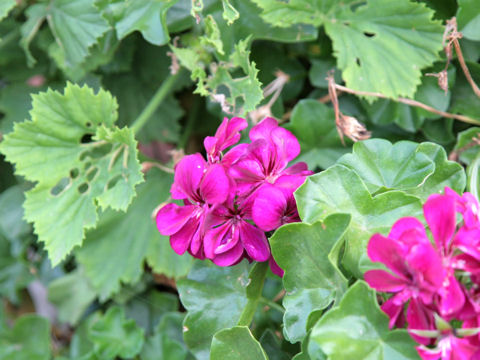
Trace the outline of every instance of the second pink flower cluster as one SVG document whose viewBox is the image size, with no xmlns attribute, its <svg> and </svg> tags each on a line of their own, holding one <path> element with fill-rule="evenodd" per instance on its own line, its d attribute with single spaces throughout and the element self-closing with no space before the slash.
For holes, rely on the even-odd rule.
<svg viewBox="0 0 480 360">
<path fill-rule="evenodd" d="M 228 266 L 236 264 L 244 258 L 257 261 L 270 260 L 271 269 L 280 276 L 284 273 L 276 264 L 271 256 L 270 248 L 265 232 L 273 230 L 285 223 L 300 221 L 293 193 L 304 181 L 306 176 L 312 174 L 303 161 L 287 168 L 289 162 L 300 154 L 300 145 L 292 133 L 278 125 L 275 119 L 266 118 L 251 129 L 249 135 L 251 142 L 236 145 L 223 155 L 224 150 L 238 143 L 241 131 L 247 127 L 247 120 L 240 118 L 225 119 L 214 136 L 205 138 L 204 143 L 207 159 L 198 153 L 186 156 L 176 165 L 171 194 L 173 199 L 183 200 L 183 205 L 169 203 L 158 211 L 156 219 L 158 229 L 163 235 L 170 236 L 170 243 L 175 253 L 182 254 L 187 251 L 196 258 L 203 259 L 207 258 L 220 266 Z"/>
</svg>

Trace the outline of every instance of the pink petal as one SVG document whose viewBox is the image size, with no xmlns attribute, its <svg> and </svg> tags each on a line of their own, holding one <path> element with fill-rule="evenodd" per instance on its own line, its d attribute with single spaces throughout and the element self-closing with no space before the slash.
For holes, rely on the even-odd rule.
<svg viewBox="0 0 480 360">
<path fill-rule="evenodd" d="M 465 299 L 463 290 L 453 274 L 445 279 L 444 283 L 442 288 L 438 290 L 440 297 L 439 310 L 442 316 L 448 317 L 454 315 L 457 311 L 461 310 L 464 305 Z"/>
<path fill-rule="evenodd" d="M 237 143 L 240 139 L 240 132 L 248 126 L 248 122 L 244 119 L 239 117 L 234 117 L 229 120 L 225 118 L 214 136 L 220 139 L 219 151 L 222 151 L 228 147 Z"/>
<path fill-rule="evenodd" d="M 198 237 L 200 223 L 197 218 L 193 218 L 187 222 L 181 229 L 170 237 L 170 243 L 172 248 L 176 253 L 180 255 L 184 254 L 191 244 L 194 237 Z"/>
<path fill-rule="evenodd" d="M 395 326 L 399 327 L 403 327 L 404 322 L 403 309 L 404 303 L 398 304 L 394 296 L 386 301 L 381 307 L 382 311 L 388 315 L 389 319 L 389 328 L 391 329 Z"/>
<path fill-rule="evenodd" d="M 388 238 L 380 234 L 374 234 L 370 239 L 367 248 L 367 253 L 370 259 L 375 262 L 380 262 L 386 265 L 391 270 L 398 275 L 404 277 L 409 275 L 409 273 L 405 263 L 404 250 L 396 241 Z"/>
<path fill-rule="evenodd" d="M 218 138 L 210 136 L 207 136 L 204 140 L 204 147 L 206 151 L 207 154 L 212 155 L 216 155 L 216 147 L 218 140 Z"/>
<path fill-rule="evenodd" d="M 232 226 L 231 222 L 228 222 L 226 225 L 228 228 L 227 232 L 225 233 L 223 237 L 218 237 L 216 242 L 214 251 L 216 256 L 217 255 L 230 251 L 234 246 L 236 246 L 239 241 L 239 231 L 238 227 Z"/>
<path fill-rule="evenodd" d="M 401 242 L 409 248 L 410 247 L 417 243 L 422 242 L 430 243 L 425 230 L 424 226 L 418 219 L 411 217 L 404 217 L 395 222 L 395 223 L 392 227 L 388 237 L 392 239 L 397 240 Z"/>
<path fill-rule="evenodd" d="M 268 242 L 265 235 L 263 231 L 252 225 L 244 221 L 238 223 L 240 235 L 240 240 L 247 253 L 250 257 L 252 259 L 260 262 L 268 260 L 270 256 L 270 250 Z"/>
<path fill-rule="evenodd" d="M 271 136 L 271 132 L 275 129 L 278 128 L 278 123 L 275 119 L 268 117 L 267 117 L 260 122 L 251 129 L 249 133 L 249 136 L 252 142 L 258 139 L 264 139 L 269 140 Z"/>
<path fill-rule="evenodd" d="M 441 359 L 443 360 L 442 355 L 441 349 L 435 348 L 436 349 L 431 349 L 424 346 L 417 346 L 416 349 L 419 355 L 422 360 L 437 360 Z"/>
<path fill-rule="evenodd" d="M 273 257 L 272 255 L 269 260 L 269 266 L 272 272 L 276 275 L 280 277 L 283 277 L 284 273 L 284 270 L 279 267 L 279 266 Z"/>
<path fill-rule="evenodd" d="M 199 210 L 199 207 L 194 205 L 184 206 L 180 206 L 173 203 L 169 203 L 161 208 L 158 212 L 156 216 L 156 221 L 157 227 L 160 233 L 167 236 L 174 234 L 180 230 L 185 224 L 193 215 L 196 210 Z"/>
<path fill-rule="evenodd" d="M 456 224 L 455 205 L 455 201 L 453 197 L 436 194 L 432 194 L 423 206 L 425 218 L 430 228 L 438 249 L 443 249 L 447 250 L 449 246 L 449 243 L 455 231 Z"/>
<path fill-rule="evenodd" d="M 291 194 L 302 185 L 305 181 L 306 177 L 302 175 L 282 175 L 275 181 L 274 186 L 284 192 L 285 196 L 290 193 Z"/>
<path fill-rule="evenodd" d="M 275 144 L 284 157 L 285 157 L 287 161 L 291 161 L 299 155 L 301 150 L 300 145 L 296 137 L 289 131 L 283 128 L 279 127 L 272 131 L 272 140 Z"/>
<path fill-rule="evenodd" d="M 270 231 L 282 226 L 282 218 L 285 214 L 287 203 L 283 192 L 272 186 L 263 186 L 256 194 L 252 210 L 253 220 L 258 227 L 265 231 Z"/>
<path fill-rule="evenodd" d="M 229 251 L 225 252 L 214 257 L 213 261 L 216 265 L 221 266 L 229 266 L 237 264 L 242 258 L 243 252 L 244 254 L 244 249 L 241 243 L 239 242 Z"/>
<path fill-rule="evenodd" d="M 441 286 L 445 278 L 445 270 L 443 266 L 441 257 L 430 243 L 420 243 L 412 246 L 406 257 L 406 260 L 410 268 L 423 280 L 428 283 L 423 285 L 429 286 L 435 289 Z"/>
<path fill-rule="evenodd" d="M 175 170 L 174 182 L 171 189 L 172 198 L 177 199 L 182 199 L 189 198 L 194 201 L 198 201 L 197 196 L 197 191 L 207 166 L 206 162 L 199 153 L 183 157 L 181 161 L 176 165 Z"/>
<path fill-rule="evenodd" d="M 425 306 L 416 298 L 412 298 L 409 303 L 407 311 L 407 315 L 408 329 L 423 330 L 430 330 L 434 329 L 434 321 L 433 312 Z M 422 344 L 427 345 L 431 342 L 431 339 L 423 337 L 410 333 L 411 336 L 418 342 Z"/>
<path fill-rule="evenodd" d="M 230 180 L 225 171 L 224 167 L 219 164 L 215 164 L 209 166 L 201 182 L 200 187 L 200 191 L 203 199 L 206 203 L 211 204 L 223 203 L 227 198 L 229 194 L 230 188 Z"/>
<path fill-rule="evenodd" d="M 229 223 L 224 224 L 216 227 L 210 228 L 206 231 L 203 242 L 205 255 L 207 258 L 212 259 L 215 257 L 215 251 L 217 242 L 219 238 L 222 239 L 230 229 Z"/>
<path fill-rule="evenodd" d="M 243 157 L 247 154 L 247 152 L 249 144 L 238 144 L 227 152 L 223 157 L 222 159 L 222 163 L 225 167 L 229 167 L 233 164 L 237 162 Z"/>
<path fill-rule="evenodd" d="M 364 275 L 364 279 L 368 284 L 371 287 L 378 291 L 385 292 L 397 292 L 405 288 L 407 284 L 405 279 L 399 278 L 383 270 L 378 270 L 376 269 L 367 271 Z"/>
</svg>

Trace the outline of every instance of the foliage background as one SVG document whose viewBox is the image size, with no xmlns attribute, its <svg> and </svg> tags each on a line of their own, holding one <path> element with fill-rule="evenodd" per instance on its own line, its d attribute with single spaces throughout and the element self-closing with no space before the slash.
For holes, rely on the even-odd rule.
<svg viewBox="0 0 480 360">
<path fill-rule="evenodd" d="M 387 331 L 387 319 L 380 311 L 372 291 L 360 280 L 364 271 L 372 267 L 363 250 L 373 232 L 385 232 L 400 215 L 420 216 L 422 200 L 447 185 L 462 193 L 465 187 L 478 195 L 478 144 L 470 142 L 479 133 L 480 103 L 458 63 L 457 52 L 447 67 L 449 90 L 445 93 L 429 73 L 438 73 L 446 67 L 443 38 L 446 21 L 456 15 L 463 56 L 473 79 L 480 82 L 480 9 L 474 0 L 443 1 L 371 0 L 366 1 L 188 0 L 3 0 L 0 4 L 0 136 L 0 296 L 0 359 L 209 359 L 342 359 L 351 351 L 381 359 L 394 351 L 401 359 L 417 358 L 410 339 L 402 330 Z M 156 229 L 151 214 L 160 203 L 168 201 L 174 161 L 180 149 L 189 154 L 202 150 L 203 137 L 212 135 L 224 116 L 249 116 L 251 124 L 270 113 L 297 136 L 303 149 L 299 159 L 318 172 L 296 194 L 303 223 L 284 226 L 271 237 L 272 253 L 286 272 L 283 280 L 265 272 L 265 266 L 242 263 L 228 269 L 176 255 Z M 342 93 L 338 97 L 340 112 L 365 124 L 373 139 L 355 145 L 348 139 L 342 144 L 335 125 L 335 112 L 329 100 L 326 74 L 335 68 L 335 81 L 354 90 L 382 93 L 386 99 Z M 470 118 L 469 124 L 396 101 L 400 97 L 414 99 L 436 109 Z M 369 335 L 360 337 L 341 319 L 347 315 L 357 318 Z M 269 83 L 278 91 L 268 92 Z"/>
</svg>

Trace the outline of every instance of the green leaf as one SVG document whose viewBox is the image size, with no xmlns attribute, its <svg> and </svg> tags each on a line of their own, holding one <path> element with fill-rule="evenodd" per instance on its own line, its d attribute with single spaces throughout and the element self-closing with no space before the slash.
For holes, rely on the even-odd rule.
<svg viewBox="0 0 480 360">
<path fill-rule="evenodd" d="M 123 15 L 119 21 L 115 24 L 118 38 L 121 39 L 125 37 L 129 34 L 135 31 L 140 31 L 145 40 L 156 45 L 165 45 L 170 39 L 166 23 L 166 16 L 168 9 L 179 0 L 127 0 L 123 11 Z"/>
<path fill-rule="evenodd" d="M 188 312 L 184 322 L 184 340 L 188 347 L 199 360 L 205 360 L 209 358 L 210 347 L 213 335 L 218 331 L 236 325 L 248 301 L 247 296 L 247 288 L 250 282 L 246 263 L 244 262 L 232 267 L 220 267 L 199 261 L 194 265 L 186 279 L 180 279 L 177 284 L 181 302 Z"/>
<path fill-rule="evenodd" d="M 427 177 L 434 173 L 435 165 L 429 156 L 418 151 L 419 144 L 408 141 L 401 141 L 393 144 L 386 140 L 380 139 L 372 139 L 355 143 L 353 147 L 353 153 L 344 155 L 337 163 L 343 165 L 353 170 L 362 178 L 370 193 L 374 193 L 378 191 L 393 190 L 403 190 L 420 187 Z"/>
<path fill-rule="evenodd" d="M 420 359 L 415 349 L 415 343 L 405 329 L 389 331 L 388 326 L 388 317 L 380 309 L 377 303 L 375 293 L 364 281 L 358 281 L 346 293 L 339 306 L 331 310 L 321 318 L 312 331 L 309 346 L 309 354 L 313 355 L 316 346 L 320 346 L 323 352 L 332 360 L 360 358 L 365 359 L 394 359 L 399 360 Z"/>
<path fill-rule="evenodd" d="M 312 312 L 324 309 L 333 301 L 339 300 L 347 288 L 347 281 L 336 267 L 338 259 L 332 259 L 330 254 L 335 245 L 342 239 L 348 227 L 350 220 L 350 216 L 345 214 L 334 214 L 329 216 L 322 222 L 317 222 L 313 224 L 300 223 L 288 224 L 277 230 L 270 240 L 273 255 L 278 264 L 285 272 L 283 279 L 286 292 L 283 303 L 286 309 L 284 316 L 284 333 L 287 339 L 293 343 L 302 340 L 306 335 L 308 330 L 307 325 L 309 316 Z"/>
<path fill-rule="evenodd" d="M 157 168 L 149 171 L 145 184 L 138 186 L 137 195 L 126 213 L 110 210 L 104 212 L 96 228 L 87 232 L 84 244 L 76 253 L 78 261 L 85 268 L 85 272 L 103 302 L 120 289 L 120 283 L 132 284 L 138 281 L 143 272 L 145 257 L 148 257 L 149 263 L 153 265 L 154 270 L 172 277 L 184 276 L 188 271 L 192 261 L 189 255 L 179 256 L 170 249 L 168 237 L 160 235 L 152 218 L 152 214 L 156 207 L 169 196 L 170 187 L 174 176 L 161 172 Z M 172 268 L 165 268 L 169 264 L 174 264 Z"/>
<path fill-rule="evenodd" d="M 40 3 L 29 6 L 25 12 L 27 19 L 20 28 L 21 36 L 20 44 L 24 50 L 27 58 L 27 65 L 31 67 L 36 63 L 36 60 L 31 53 L 29 47 L 30 43 L 36 35 L 46 18 L 47 14 L 47 5 Z"/>
<path fill-rule="evenodd" d="M 55 305 L 58 312 L 59 321 L 75 325 L 76 325 L 81 318 L 85 311 L 95 298 L 96 294 L 85 275 L 82 268 L 75 269 L 76 270 L 54 280 L 48 286 L 48 300 Z"/>
<path fill-rule="evenodd" d="M 102 207 L 125 210 L 135 195 L 135 185 L 141 182 L 143 178 L 137 158 L 136 143 L 132 131 L 127 128 L 119 129 L 113 125 L 117 117 L 117 103 L 108 92 L 101 90 L 96 94 L 89 88 L 76 86 L 68 83 L 64 94 L 49 90 L 45 93 L 33 96 L 32 120 L 15 124 L 14 131 L 6 136 L 0 146 L 0 150 L 10 162 L 15 163 L 17 174 L 25 176 L 27 180 L 39 182 L 34 188 L 26 193 L 25 212 L 26 219 L 34 223 L 35 231 L 45 245 L 54 266 L 70 252 L 73 247 L 82 243 L 85 228 L 94 227 L 97 221 L 97 204 Z"/>
<path fill-rule="evenodd" d="M 23 219 L 23 211 L 22 204 L 24 200 L 23 190 L 18 186 L 14 186 L 9 188 L 0 194 L 0 295 L 4 296 L 14 304 L 19 304 L 21 299 L 20 292 L 34 279 L 29 270 L 31 265 L 26 259 L 27 241 L 25 241 L 31 230 L 29 225 Z"/>
<path fill-rule="evenodd" d="M 18 319 L 12 329 L 2 332 L 0 328 L 0 360 L 48 360 L 51 358 L 50 327 L 48 320 L 40 316 L 31 314 L 27 314 Z"/>
<path fill-rule="evenodd" d="M 356 7 L 350 6 L 353 0 L 343 2 L 294 0 L 287 3 L 275 0 L 254 0 L 263 10 L 262 16 L 265 21 L 281 27 L 302 23 L 325 26 L 326 33 L 331 37 L 338 68 L 343 71 L 342 75 L 348 87 L 362 91 L 380 92 L 389 97 L 413 96 L 416 88 L 420 83 L 421 69 L 433 63 L 442 47 L 442 37 L 443 29 L 440 22 L 431 20 L 433 12 L 424 5 L 404 0 L 369 0 L 366 4 Z M 387 62 L 389 66 L 383 66 Z"/>
<path fill-rule="evenodd" d="M 366 246 L 370 237 L 377 232 L 384 233 L 388 232 L 391 226 L 395 221 L 404 216 L 420 216 L 422 210 L 420 200 L 401 191 L 390 191 L 372 197 L 363 181 L 354 171 L 342 165 L 336 165 L 318 174 L 311 176 L 305 182 L 296 192 L 297 204 L 300 216 L 304 222 L 311 223 L 324 219 L 331 213 L 346 213 L 352 216 L 350 225 L 345 235 L 346 244 L 343 265 L 359 279 L 364 271 L 370 267 L 371 263 L 366 254 Z"/>
<path fill-rule="evenodd" d="M 214 336 L 212 342 L 212 346 L 210 360 L 242 360 L 246 359 L 253 360 L 268 360 L 266 355 L 259 342 L 252 335 L 248 327 L 244 326 L 237 326 L 232 328 L 219 331 Z"/>
<path fill-rule="evenodd" d="M 102 318 L 93 324 L 89 331 L 89 339 L 93 342 L 95 354 L 101 359 L 113 359 L 117 356 L 128 358 L 132 358 L 139 354 L 142 348 L 144 341 L 144 331 L 135 324 L 134 320 L 126 320 L 123 309 L 117 306 L 109 308 Z"/>
<path fill-rule="evenodd" d="M 290 360 L 291 356 L 287 352 L 282 349 L 282 342 L 279 338 L 279 336 L 275 334 L 273 330 L 268 328 L 264 331 L 259 340 L 260 344 L 267 356 L 269 360 Z"/>
<path fill-rule="evenodd" d="M 464 37 L 471 40 L 480 41 L 480 12 L 478 7 L 478 3 L 474 0 L 458 0 L 458 8 L 456 18 L 457 18 L 458 26 L 459 31 L 463 34 Z"/>
<path fill-rule="evenodd" d="M 420 144 L 416 150 L 426 155 L 435 163 L 435 170 L 433 174 L 426 179 L 422 186 L 408 191 L 408 193 L 419 197 L 423 202 L 427 200 L 428 196 L 433 193 L 438 193 L 443 192 L 445 187 L 447 186 L 459 193 L 463 193 L 466 185 L 466 177 L 465 172 L 462 166 L 456 162 L 448 160 L 447 155 L 443 147 L 433 143 L 426 142 Z"/>
<path fill-rule="evenodd" d="M 0 2 L 0 20 L 4 19 L 8 14 L 17 4 L 16 0 L 2 0 L 4 1 Z"/>
<path fill-rule="evenodd" d="M 220 37 L 220 32 L 217 24 L 214 19 L 212 15 L 208 15 L 204 20 L 205 28 L 205 35 L 200 38 L 200 42 L 202 45 L 209 46 L 213 47 L 218 54 L 224 55 L 225 53 L 223 49 L 223 44 Z"/>
<path fill-rule="evenodd" d="M 140 360 L 155 360 L 159 359 L 180 360 L 186 360 L 189 353 L 183 342 L 182 333 L 182 322 L 184 318 L 184 314 L 172 312 L 165 315 L 155 329 L 155 333 L 146 340 L 140 356 Z"/>
<path fill-rule="evenodd" d="M 334 15 L 334 20 L 325 22 L 325 29 L 328 35 L 332 38 L 334 53 L 337 58 L 337 64 L 348 87 L 362 91 L 380 92 L 389 97 L 395 98 L 401 96 L 413 97 L 416 88 L 420 83 L 421 69 L 430 65 L 438 58 L 438 53 L 442 47 L 442 38 L 443 28 L 440 23 L 432 21 L 433 12 L 424 5 L 404 0 L 369 0 L 366 5 L 360 6 L 353 11 L 348 7 L 344 7 Z"/>
<path fill-rule="evenodd" d="M 313 99 L 306 99 L 301 101 L 294 107 L 290 122 L 286 127 L 297 137 L 301 147 L 301 154 L 295 161 L 303 161 L 308 164 L 310 169 L 314 169 L 318 167 L 325 169 L 332 165 L 344 154 L 350 149 L 342 145 L 335 124 L 335 116 L 333 110 L 325 105 Z"/>
<path fill-rule="evenodd" d="M 228 25 L 232 24 L 238 19 L 240 15 L 238 11 L 231 4 L 229 0 L 222 0 L 223 10 L 222 16 L 224 20 L 226 20 Z"/>
<path fill-rule="evenodd" d="M 459 160 L 463 163 L 468 165 L 475 159 L 480 149 L 478 144 L 472 142 L 472 139 L 480 134 L 480 127 L 472 127 L 457 134 L 457 141 L 453 150 L 453 151 L 458 153 L 459 149 L 465 149 L 460 151 L 459 156 Z"/>
<path fill-rule="evenodd" d="M 47 9 L 46 17 L 57 42 L 65 53 L 65 59 L 67 64 L 71 66 L 82 62 L 89 52 L 89 47 L 96 43 L 98 38 L 109 29 L 108 23 L 99 13 L 94 4 L 94 0 L 53 0 L 49 5 Z"/>
<path fill-rule="evenodd" d="M 478 97 L 473 91 L 469 83 L 462 72 L 458 72 L 456 81 L 452 93 L 452 105 L 449 110 L 452 113 L 457 113 L 467 115 L 479 121 L 480 123 L 480 102 L 478 101 Z M 474 81 L 478 84 L 480 83 L 480 63 L 466 61 L 466 64 Z M 477 58 L 475 55 L 475 62 Z"/>
<path fill-rule="evenodd" d="M 477 199 L 479 199 L 480 189 L 480 177 L 479 179 L 480 171 L 480 155 L 476 155 L 478 156 L 468 165 L 467 170 L 467 191 L 468 191 L 473 194 L 476 198 Z"/>
</svg>

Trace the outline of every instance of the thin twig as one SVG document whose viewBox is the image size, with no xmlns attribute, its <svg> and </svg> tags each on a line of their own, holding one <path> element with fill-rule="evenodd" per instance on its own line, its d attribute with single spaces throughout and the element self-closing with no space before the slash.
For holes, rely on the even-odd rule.
<svg viewBox="0 0 480 360">
<path fill-rule="evenodd" d="M 142 169 L 142 173 L 143 171 L 144 173 L 148 171 L 152 168 L 155 167 L 167 173 L 173 174 L 174 173 L 174 169 L 168 167 L 156 162 L 143 162 L 141 165 Z"/>
<path fill-rule="evenodd" d="M 372 92 L 360 91 L 354 90 L 341 85 L 335 84 L 335 89 L 340 90 L 344 92 L 356 95 L 367 96 L 382 98 L 392 100 L 412 106 L 421 108 L 432 113 L 434 113 L 447 118 L 452 118 L 464 122 L 477 125 L 480 125 L 480 120 L 474 119 L 470 117 L 462 115 L 450 113 L 438 110 L 430 106 L 415 100 L 410 99 L 406 98 L 402 98 L 392 99 L 381 93 L 376 92 Z"/>
<path fill-rule="evenodd" d="M 460 148 L 456 150 L 452 150 L 448 157 L 448 159 L 454 161 L 458 161 L 460 154 L 469 149 L 475 146 L 480 145 L 480 133 L 477 133 L 471 140 L 470 142 Z"/>
</svg>

